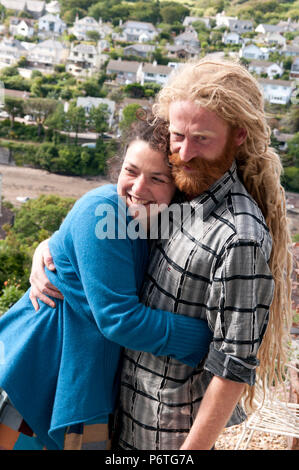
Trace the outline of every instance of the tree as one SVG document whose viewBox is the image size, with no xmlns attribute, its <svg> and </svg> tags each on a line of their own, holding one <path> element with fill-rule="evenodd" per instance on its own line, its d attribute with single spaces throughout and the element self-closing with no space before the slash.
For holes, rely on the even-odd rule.
<svg viewBox="0 0 299 470">
<path fill-rule="evenodd" d="M 137 120 L 137 113 L 136 115 L 137 110 L 141 108 L 141 106 L 137 104 L 129 104 L 123 109 L 122 114 L 122 119 L 120 122 L 119 126 L 122 131 L 127 131 L 135 120 Z"/>
<path fill-rule="evenodd" d="M 86 119 L 85 112 L 84 108 L 80 106 L 78 108 L 75 103 L 71 103 L 68 110 L 66 114 L 66 122 L 69 132 L 74 132 L 75 134 L 75 143 L 77 146 L 78 138 L 78 133 L 81 132 L 85 131 L 86 127 Z"/>
<path fill-rule="evenodd" d="M 62 103 L 58 103 L 54 112 L 52 113 L 46 118 L 45 123 L 46 126 L 53 131 L 53 138 L 55 144 L 56 142 L 60 140 L 58 131 L 62 131 L 66 130 L 66 116 L 63 107 Z"/>
<path fill-rule="evenodd" d="M 11 119 L 11 128 L 13 127 L 15 118 L 17 116 L 21 116 L 23 112 L 23 108 L 24 102 L 22 99 L 13 97 L 6 96 L 5 99 L 4 108 L 6 112 L 10 115 Z"/>
<path fill-rule="evenodd" d="M 181 22 L 184 18 L 190 14 L 190 10 L 186 7 L 180 4 L 173 2 L 165 2 L 161 8 L 160 6 L 160 14 L 163 22 L 165 23 L 172 24 L 177 21 Z"/>
<path fill-rule="evenodd" d="M 24 102 L 24 109 L 26 113 L 32 115 L 36 121 L 38 126 L 38 136 L 40 136 L 45 121 L 51 113 L 52 114 L 55 110 L 57 105 L 57 101 L 55 100 L 39 98 L 30 98 Z"/>
<path fill-rule="evenodd" d="M 109 111 L 108 106 L 104 104 L 101 104 L 97 107 L 92 107 L 89 113 L 88 120 L 89 124 L 96 132 L 100 136 L 108 130 Z"/>
<path fill-rule="evenodd" d="M 295 164 L 295 166 L 299 168 L 299 132 L 297 132 L 293 138 L 288 142 L 288 155 L 290 155 L 292 157 Z M 298 187 L 299 185 L 299 180 L 298 182 Z"/>
<path fill-rule="evenodd" d="M 123 90 L 126 95 L 132 98 L 143 98 L 145 95 L 144 87 L 141 84 L 137 83 L 132 83 L 132 84 L 125 85 Z"/>
<path fill-rule="evenodd" d="M 87 33 L 86 34 L 89 40 L 96 42 L 100 39 L 100 35 L 98 31 L 96 31 L 90 30 L 92 31 L 87 31 Z"/>
</svg>

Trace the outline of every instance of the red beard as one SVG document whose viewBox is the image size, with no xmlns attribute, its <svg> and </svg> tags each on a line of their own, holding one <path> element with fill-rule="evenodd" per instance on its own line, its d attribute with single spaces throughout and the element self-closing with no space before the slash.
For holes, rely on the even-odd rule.
<svg viewBox="0 0 299 470">
<path fill-rule="evenodd" d="M 189 199 L 193 199 L 207 190 L 220 178 L 229 170 L 235 157 L 236 148 L 230 143 L 225 149 L 223 154 L 212 162 L 208 162 L 199 157 L 194 158 L 188 162 L 182 162 L 178 154 L 173 154 L 169 156 L 169 160 L 172 165 L 172 174 L 176 185 L 180 191 L 185 193 Z M 190 168 L 192 171 L 186 170 L 186 167 Z"/>
</svg>

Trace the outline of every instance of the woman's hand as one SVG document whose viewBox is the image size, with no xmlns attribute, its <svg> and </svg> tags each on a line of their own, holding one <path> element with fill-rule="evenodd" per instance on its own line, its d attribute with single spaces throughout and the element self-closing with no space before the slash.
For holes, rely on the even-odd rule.
<svg viewBox="0 0 299 470">
<path fill-rule="evenodd" d="M 55 267 L 53 261 L 48 245 L 48 240 L 45 240 L 39 244 L 34 253 L 30 277 L 31 288 L 29 297 L 34 307 L 35 311 L 39 311 L 39 305 L 37 299 L 39 299 L 48 305 L 53 308 L 56 306 L 55 302 L 47 296 L 49 296 L 60 299 L 64 299 L 62 293 L 52 284 L 51 284 L 45 273 L 45 265 L 50 271 L 55 271 Z"/>
</svg>

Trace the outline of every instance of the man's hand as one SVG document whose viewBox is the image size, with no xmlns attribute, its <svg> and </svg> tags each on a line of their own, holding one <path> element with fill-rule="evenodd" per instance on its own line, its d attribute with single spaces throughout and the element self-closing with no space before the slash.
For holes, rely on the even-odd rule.
<svg viewBox="0 0 299 470">
<path fill-rule="evenodd" d="M 48 240 L 41 242 L 36 249 L 33 257 L 32 266 L 30 277 L 31 288 L 29 297 L 36 311 L 40 310 L 37 298 L 51 307 L 56 307 L 55 302 L 46 295 L 59 299 L 63 299 L 63 296 L 55 286 L 51 284 L 45 273 L 45 265 L 50 271 L 55 271 L 55 267 L 53 261 L 48 245 Z"/>
</svg>

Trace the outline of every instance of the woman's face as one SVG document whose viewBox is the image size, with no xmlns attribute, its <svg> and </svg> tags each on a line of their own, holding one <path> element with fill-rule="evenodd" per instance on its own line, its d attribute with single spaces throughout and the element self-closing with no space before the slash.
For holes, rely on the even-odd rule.
<svg viewBox="0 0 299 470">
<path fill-rule="evenodd" d="M 164 154 L 158 151 L 153 150 L 146 141 L 138 140 L 134 140 L 130 145 L 127 150 L 118 180 L 117 189 L 119 195 L 125 197 L 127 206 L 131 209 L 132 213 L 140 208 L 145 212 L 148 218 L 154 211 L 150 209 L 151 205 L 169 204 L 175 192 L 175 186 L 171 174 L 171 170 L 168 165 Z"/>
</svg>

